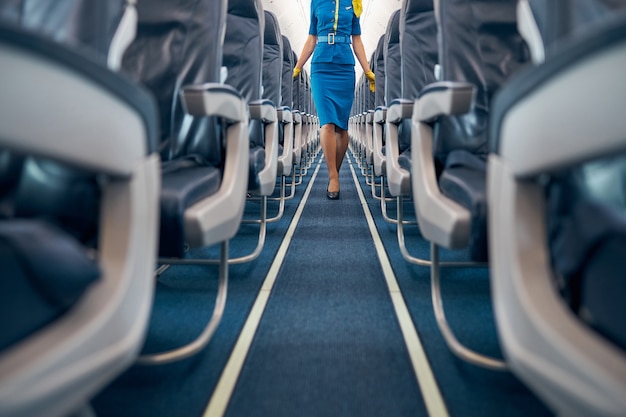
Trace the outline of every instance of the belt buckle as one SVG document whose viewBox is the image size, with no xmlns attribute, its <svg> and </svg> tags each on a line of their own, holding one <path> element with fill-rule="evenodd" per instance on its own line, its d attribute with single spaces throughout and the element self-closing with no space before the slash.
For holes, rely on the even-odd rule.
<svg viewBox="0 0 626 417">
<path fill-rule="evenodd" d="M 327 43 L 331 45 L 334 44 L 335 44 L 335 33 L 328 33 L 327 38 Z"/>
</svg>

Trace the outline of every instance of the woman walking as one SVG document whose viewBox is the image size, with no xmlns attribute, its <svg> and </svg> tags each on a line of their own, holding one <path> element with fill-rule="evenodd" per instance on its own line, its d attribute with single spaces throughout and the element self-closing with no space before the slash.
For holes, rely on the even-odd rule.
<svg viewBox="0 0 626 417">
<path fill-rule="evenodd" d="M 368 63 L 361 37 L 361 31 L 359 18 L 362 11 L 362 0 L 311 0 L 311 18 L 309 34 L 294 69 L 294 78 L 298 76 L 303 66 L 312 55 L 311 68 L 311 81 L 313 97 L 321 125 L 320 140 L 329 174 L 327 189 L 327 197 L 335 201 L 340 196 L 339 170 L 349 143 L 348 130 L 348 121 L 354 97 L 355 79 L 354 56 L 356 56 L 366 76 L 370 82 L 370 90 L 375 91 L 375 77 Z"/>
</svg>

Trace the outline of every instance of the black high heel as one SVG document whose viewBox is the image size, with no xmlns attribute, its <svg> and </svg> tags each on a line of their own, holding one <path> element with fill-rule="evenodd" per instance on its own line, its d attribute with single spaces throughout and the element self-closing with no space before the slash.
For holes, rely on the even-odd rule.
<svg viewBox="0 0 626 417">
<path fill-rule="evenodd" d="M 330 180 L 327 186 L 327 197 L 327 198 L 331 200 L 335 200 L 339 199 L 340 193 L 340 191 L 338 191 L 332 192 L 328 191 L 328 187 L 330 183 Z"/>
</svg>

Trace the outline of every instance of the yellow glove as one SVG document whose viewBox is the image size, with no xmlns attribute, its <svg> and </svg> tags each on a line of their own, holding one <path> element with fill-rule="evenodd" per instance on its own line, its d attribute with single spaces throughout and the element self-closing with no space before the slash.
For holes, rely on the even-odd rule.
<svg viewBox="0 0 626 417">
<path fill-rule="evenodd" d="M 374 72 L 370 70 L 370 71 L 365 72 L 365 74 L 364 74 L 369 81 L 369 87 L 371 92 L 375 92 L 375 76 Z"/>
<path fill-rule="evenodd" d="M 353 0 L 352 2 L 354 13 L 355 14 L 358 19 L 362 13 L 362 0 Z"/>
<path fill-rule="evenodd" d="M 301 72 L 301 68 L 295 67 L 293 71 L 293 78 L 297 78 L 298 76 Z"/>
</svg>

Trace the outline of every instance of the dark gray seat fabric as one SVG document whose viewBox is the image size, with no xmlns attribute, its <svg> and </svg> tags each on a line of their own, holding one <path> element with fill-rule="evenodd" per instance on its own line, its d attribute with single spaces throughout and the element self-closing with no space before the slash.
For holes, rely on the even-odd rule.
<svg viewBox="0 0 626 417">
<path fill-rule="evenodd" d="M 626 317 L 626 305 L 623 301 L 626 285 L 624 277 L 626 241 L 626 204 L 601 194 L 598 178 L 610 179 L 616 186 L 623 189 L 625 178 L 625 158 L 585 176 L 580 168 L 556 174 L 548 189 L 548 227 L 551 261 L 560 279 L 556 283 L 571 309 L 593 328 L 622 349 L 626 351 L 626 330 L 623 324 Z"/>
<path fill-rule="evenodd" d="M 400 70 L 401 74 L 401 90 L 402 98 L 412 100 L 418 98 L 420 91 L 427 85 L 436 81 L 434 74 L 434 68 L 438 61 L 437 36 L 437 27 L 432 0 L 408 0 L 403 3 L 400 15 L 399 24 L 399 32 L 401 60 Z M 400 166 L 412 173 L 410 153 L 411 137 L 410 125 L 411 121 L 407 119 L 403 121 L 398 130 L 399 162 Z"/>
<path fill-rule="evenodd" d="M 528 54 L 521 36 L 517 33 L 516 0 L 509 0 L 496 3 L 486 0 L 474 0 L 470 2 L 451 0 L 439 0 L 439 8 L 442 25 L 438 28 L 440 34 L 439 57 L 442 73 L 442 80 L 468 82 L 476 86 L 475 102 L 469 113 L 459 116 L 441 117 L 436 123 L 434 129 L 434 150 L 437 166 L 443 171 L 440 177 L 440 187 L 443 194 L 460 203 L 472 213 L 470 254 L 474 261 L 484 261 L 488 259 L 486 219 L 486 182 L 479 179 L 485 178 L 484 160 L 488 151 L 487 134 L 492 96 L 505 81 L 528 61 Z M 463 149 L 462 157 L 448 163 L 449 155 Z"/>
<path fill-rule="evenodd" d="M 400 10 L 396 10 L 391 16 L 386 29 L 384 51 L 384 63 L 385 73 L 384 84 L 385 103 L 388 107 L 393 100 L 402 97 L 401 70 L 400 31 L 399 33 Z"/>
<path fill-rule="evenodd" d="M 29 30 L 61 43 L 74 49 L 81 49 L 83 53 L 89 54 L 106 65 L 109 49 L 115 32 L 123 15 L 126 4 L 126 0 L 75 0 L 71 1 L 63 0 L 56 1 L 38 0 L 10 0 L 0 3 L 0 20 L 18 25 L 25 30 Z"/>
<path fill-rule="evenodd" d="M 217 192 L 221 183 L 221 172 L 225 150 L 222 142 L 223 128 L 215 117 L 196 118 L 185 113 L 179 93 L 181 88 L 186 85 L 219 82 L 222 54 L 221 34 L 225 26 L 226 0 L 208 2 L 197 0 L 185 0 L 174 3 L 164 0 L 138 3 L 138 24 L 137 35 L 124 57 L 123 70 L 134 79 L 148 87 L 156 97 L 159 107 L 161 127 L 160 151 L 162 159 L 162 196 L 161 201 L 160 256 L 179 257 L 183 255 L 185 243 L 183 220 L 184 210 L 196 202 Z"/>
<path fill-rule="evenodd" d="M 272 101 L 276 106 L 280 106 L 282 99 L 282 75 L 283 67 L 282 63 L 283 57 L 283 40 L 276 15 L 269 11 L 265 11 L 265 22 L 263 42 L 263 62 L 262 77 L 263 93 L 262 98 Z"/>
<path fill-rule="evenodd" d="M 76 303 L 88 287 L 100 277 L 100 269 L 96 261 L 88 256 L 84 246 L 66 233 L 46 222 L 34 220 L 0 221 L 0 309 L 1 324 L 0 341 L 0 352 L 39 330 L 59 317 Z"/>
<path fill-rule="evenodd" d="M 583 34 L 595 26 L 600 27 L 608 17 L 621 10 L 626 9 L 626 2 L 619 0 L 553 0 L 548 2 L 541 0 L 528 0 L 534 17 L 548 58 L 555 52 L 559 50 L 559 43 L 567 38 L 576 37 Z"/>
<path fill-rule="evenodd" d="M 375 55 L 376 53 L 376 65 L 374 70 L 376 79 L 376 87 L 374 105 L 375 103 L 375 108 L 381 106 L 385 106 L 385 86 L 386 82 L 385 63 L 384 59 L 385 59 L 384 51 L 385 43 L 385 35 L 382 35 L 379 39 L 377 45 Z"/>
<path fill-rule="evenodd" d="M 293 108 L 293 71 L 296 61 L 294 61 L 294 54 L 289 40 L 286 36 L 282 35 L 283 54 L 281 84 L 281 98 L 280 105 L 288 107 L 291 109 Z"/>
<path fill-rule="evenodd" d="M 263 80 L 263 61 L 265 18 L 262 5 L 259 0 L 228 0 L 228 9 L 225 40 L 223 48 L 223 64 L 228 70 L 228 76 L 225 82 L 237 90 L 243 96 L 247 103 L 257 102 L 262 99 L 261 88 Z M 254 190 L 260 187 L 259 173 L 265 168 L 265 143 L 262 121 L 252 119 L 249 124 L 250 150 L 250 160 L 248 186 L 248 190 Z"/>
</svg>

